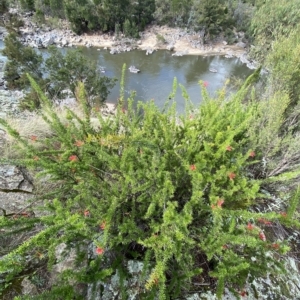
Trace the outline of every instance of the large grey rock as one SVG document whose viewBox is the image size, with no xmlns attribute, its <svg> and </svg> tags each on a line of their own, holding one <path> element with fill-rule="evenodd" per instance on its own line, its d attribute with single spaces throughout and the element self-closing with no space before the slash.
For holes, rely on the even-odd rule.
<svg viewBox="0 0 300 300">
<path fill-rule="evenodd" d="M 0 59 L 0 72 L 3 72 L 4 71 L 5 61 Z"/>
<path fill-rule="evenodd" d="M 0 189 L 1 191 L 10 192 L 8 191 L 15 192 L 25 192 L 30 193 L 33 191 L 33 187 L 32 180 L 29 174 L 26 170 L 25 168 L 12 165 L 1 165 L 0 168 Z"/>
<path fill-rule="evenodd" d="M 25 295 L 31 295 L 29 296 L 37 295 L 38 293 L 37 287 L 27 278 L 25 277 L 22 281 L 22 285 L 21 283 L 22 289 L 22 294 Z"/>
<path fill-rule="evenodd" d="M 170 44 L 168 45 L 167 45 L 166 49 L 170 51 L 173 51 L 174 49 L 174 44 Z"/>
<path fill-rule="evenodd" d="M 64 38 L 61 42 L 61 46 L 64 47 L 68 45 L 68 41 L 65 39 Z"/>
<path fill-rule="evenodd" d="M 78 271 L 87 266 L 87 260 L 83 260 L 80 264 L 78 263 L 77 254 L 78 247 L 73 247 L 69 248 L 66 243 L 60 243 L 55 249 L 56 264 L 52 268 L 50 276 L 50 285 L 55 285 L 59 279 L 59 275 L 63 272 L 69 270 L 73 270 Z M 70 280 L 70 284 L 74 286 L 76 293 L 81 295 L 85 294 L 86 289 L 85 285 L 77 284 L 72 280 Z M 88 249 L 81 245 L 79 248 L 82 253 L 86 253 Z"/>
<path fill-rule="evenodd" d="M 247 44 L 246 46 L 246 43 L 242 42 L 239 42 L 235 45 L 242 48 L 246 48 Z"/>
<path fill-rule="evenodd" d="M 5 37 L 8 33 L 6 29 L 6 28 L 0 26 L 0 40 L 4 39 Z"/>
<path fill-rule="evenodd" d="M 42 44 L 44 48 L 46 48 L 51 45 L 54 44 L 54 39 L 56 39 L 52 36 L 47 36 L 42 39 Z"/>
<path fill-rule="evenodd" d="M 144 274 L 144 262 L 130 260 L 125 263 L 129 274 L 123 281 L 122 284 L 126 291 L 128 300 L 136 300 L 141 299 L 141 295 L 146 294 L 145 283 L 149 275 L 149 271 Z M 87 294 L 86 300 L 101 300 L 112 299 L 121 300 L 122 296 L 121 289 L 122 291 L 120 276 L 118 271 L 104 282 L 99 281 L 88 285 Z"/>
</svg>

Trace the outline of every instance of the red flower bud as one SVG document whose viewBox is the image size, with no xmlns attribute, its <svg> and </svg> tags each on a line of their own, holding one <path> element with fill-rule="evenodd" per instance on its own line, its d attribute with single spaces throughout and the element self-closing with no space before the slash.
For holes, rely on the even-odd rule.
<svg viewBox="0 0 300 300">
<path fill-rule="evenodd" d="M 231 171 L 228 175 L 229 179 L 232 180 L 236 177 L 236 174 L 232 172 Z"/>
<path fill-rule="evenodd" d="M 285 218 L 286 216 L 287 218 L 287 213 L 285 212 L 280 212 L 280 215 Z"/>
<path fill-rule="evenodd" d="M 98 255 L 102 255 L 104 253 L 104 249 L 100 247 L 97 247 L 96 250 L 96 254 Z"/>
<path fill-rule="evenodd" d="M 255 228 L 252 223 L 248 222 L 247 229 L 251 231 L 252 230 Z"/>
<path fill-rule="evenodd" d="M 274 243 L 270 246 L 274 249 L 279 249 L 280 247 L 280 245 L 278 243 Z"/>
<path fill-rule="evenodd" d="M 259 234 L 259 238 L 263 241 L 266 241 L 266 237 L 264 233 L 264 232 L 261 231 Z"/>
<path fill-rule="evenodd" d="M 205 88 L 208 87 L 209 83 L 208 81 L 204 81 L 203 84 Z"/>
<path fill-rule="evenodd" d="M 218 199 L 217 204 L 218 207 L 221 208 L 224 202 L 224 199 Z"/>
<path fill-rule="evenodd" d="M 100 224 L 100 227 L 103 231 L 106 227 L 106 222 L 104 221 Z"/>
<path fill-rule="evenodd" d="M 80 146 L 84 145 L 84 142 L 79 140 L 78 140 L 73 144 L 77 146 L 78 147 L 82 147 Z"/>
<path fill-rule="evenodd" d="M 37 136 L 33 135 L 29 138 L 34 142 L 38 139 Z"/>
<path fill-rule="evenodd" d="M 72 155 L 69 157 L 69 161 L 75 162 L 78 161 L 78 157 L 76 155 Z"/>
<path fill-rule="evenodd" d="M 249 157 L 253 157 L 252 158 L 256 156 L 254 155 L 256 155 L 254 151 L 252 151 L 249 153 Z"/>
<path fill-rule="evenodd" d="M 190 170 L 195 171 L 196 170 L 196 166 L 194 164 L 190 166 Z"/>
</svg>

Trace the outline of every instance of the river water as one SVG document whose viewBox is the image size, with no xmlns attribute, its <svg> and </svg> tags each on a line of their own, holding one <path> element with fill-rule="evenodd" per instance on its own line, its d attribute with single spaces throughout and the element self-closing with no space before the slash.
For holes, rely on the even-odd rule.
<svg viewBox="0 0 300 300">
<path fill-rule="evenodd" d="M 84 55 L 97 64 L 105 68 L 104 76 L 120 78 L 123 64 L 126 63 L 126 81 L 125 90 L 127 95 L 133 90 L 137 92 L 136 100 L 146 101 L 152 99 L 156 102 L 158 106 L 162 107 L 172 90 L 173 81 L 176 76 L 178 83 L 183 85 L 186 89 L 193 103 L 197 104 L 201 102 L 201 90 L 199 84 L 199 80 L 207 81 L 208 85 L 207 89 L 212 95 L 225 84 L 226 79 L 233 77 L 241 78 L 245 78 L 254 71 L 247 68 L 245 64 L 241 63 L 238 58 L 226 58 L 222 56 L 203 56 L 189 55 L 178 57 L 172 56 L 172 52 L 163 50 L 156 51 L 150 55 L 145 55 L 145 51 L 134 51 L 122 53 L 114 55 L 110 54 L 108 50 L 92 48 L 82 48 Z M 107 101 L 115 103 L 119 97 L 119 80 L 109 95 Z M 177 109 L 182 112 L 185 102 L 179 88 L 175 98 L 177 105 Z M 129 72 L 128 67 L 132 65 L 136 67 L 142 72 L 135 74 Z M 218 71 L 214 74 L 208 70 L 212 68 Z M 0 49 L 4 47 L 3 42 L 0 41 Z M 44 55 L 47 55 L 47 50 L 43 50 Z"/>
</svg>

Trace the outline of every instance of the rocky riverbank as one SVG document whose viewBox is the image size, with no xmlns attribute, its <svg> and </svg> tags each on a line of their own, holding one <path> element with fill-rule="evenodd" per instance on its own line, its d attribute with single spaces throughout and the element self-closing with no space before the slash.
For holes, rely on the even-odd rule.
<svg viewBox="0 0 300 300">
<path fill-rule="evenodd" d="M 58 47 L 67 47 L 82 46 L 109 49 L 111 54 L 115 54 L 138 49 L 145 51 L 146 55 L 150 54 L 159 49 L 165 49 L 170 51 L 174 51 L 173 56 L 190 55 L 223 55 L 227 57 L 237 57 L 250 68 L 256 68 L 256 64 L 247 58 L 247 44 L 243 42 L 244 32 L 236 32 L 237 43 L 233 45 L 228 45 L 226 41 L 221 39 L 217 42 L 208 44 L 204 44 L 203 39 L 203 31 L 195 32 L 180 28 L 170 28 L 166 26 L 148 26 L 145 31 L 140 33 L 140 40 L 125 38 L 122 34 L 116 35 L 98 32 L 84 34 L 79 36 L 72 32 L 67 21 L 59 21 L 58 28 L 48 25 L 38 25 L 34 20 L 33 16 L 29 13 L 22 14 L 15 10 L 10 12 L 18 14 L 24 24 L 19 30 L 21 34 L 21 40 L 24 45 L 36 48 L 46 48 L 51 45 Z M 0 39 L 3 38 L 0 31 Z"/>
<path fill-rule="evenodd" d="M 4 79 L 4 69 L 5 61 L 0 59 L 0 118 L 5 118 L 8 114 L 17 115 L 21 113 L 19 109 L 19 101 L 23 98 L 24 94 L 22 91 L 13 91 L 7 90 L 6 85 L 6 83 Z"/>
</svg>

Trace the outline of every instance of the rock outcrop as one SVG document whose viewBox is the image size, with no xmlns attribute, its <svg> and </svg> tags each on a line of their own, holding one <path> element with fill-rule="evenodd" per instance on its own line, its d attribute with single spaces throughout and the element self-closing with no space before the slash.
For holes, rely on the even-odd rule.
<svg viewBox="0 0 300 300">
<path fill-rule="evenodd" d="M 0 191 L 9 192 L 19 192 L 32 193 L 33 189 L 32 179 L 28 172 L 27 172 L 25 168 L 12 165 L 0 165 Z"/>
</svg>

